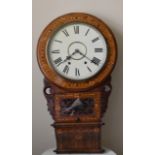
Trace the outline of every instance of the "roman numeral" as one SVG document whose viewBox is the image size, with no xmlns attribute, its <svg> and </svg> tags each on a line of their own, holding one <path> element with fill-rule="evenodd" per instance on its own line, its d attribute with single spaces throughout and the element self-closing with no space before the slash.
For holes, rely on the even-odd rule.
<svg viewBox="0 0 155 155">
<path fill-rule="evenodd" d="M 62 62 L 62 58 L 60 57 L 55 60 L 54 61 L 55 64 L 58 64 Z"/>
<path fill-rule="evenodd" d="M 93 43 L 99 40 L 99 37 L 95 38 L 92 40 Z"/>
<path fill-rule="evenodd" d="M 95 52 L 103 52 L 103 48 L 95 48 Z"/>
<path fill-rule="evenodd" d="M 55 50 L 51 51 L 51 53 L 57 54 L 60 53 L 60 50 Z"/>
<path fill-rule="evenodd" d="M 66 65 L 63 70 L 64 73 L 68 74 L 69 69 L 68 65 Z"/>
<path fill-rule="evenodd" d="M 88 33 L 89 33 L 90 29 L 88 29 L 85 34 L 86 37 Z"/>
<path fill-rule="evenodd" d="M 74 26 L 74 30 L 75 34 L 79 34 L 79 26 Z"/>
<path fill-rule="evenodd" d="M 80 76 L 80 72 L 78 68 L 75 69 L 75 74 L 76 76 Z"/>
<path fill-rule="evenodd" d="M 101 60 L 95 57 L 92 57 L 94 58 L 90 61 L 93 63 L 97 65 L 99 65 L 99 64 Z"/>
<path fill-rule="evenodd" d="M 67 37 L 69 37 L 69 34 L 66 29 L 62 31 L 65 35 Z"/>
<path fill-rule="evenodd" d="M 93 71 L 87 66 L 87 69 L 91 72 Z"/>
<path fill-rule="evenodd" d="M 54 40 L 55 42 L 62 43 L 62 41 L 58 40 Z"/>
</svg>

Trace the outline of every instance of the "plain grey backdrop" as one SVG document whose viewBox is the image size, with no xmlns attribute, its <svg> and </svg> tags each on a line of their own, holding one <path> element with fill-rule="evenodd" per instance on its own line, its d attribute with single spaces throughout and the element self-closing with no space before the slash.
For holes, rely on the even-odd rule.
<svg viewBox="0 0 155 155">
<path fill-rule="evenodd" d="M 42 92 L 43 88 L 43 76 L 39 69 L 37 62 L 36 55 L 36 50 L 38 39 L 41 33 L 44 28 L 48 24 L 55 18 L 66 13 L 73 12 L 82 12 L 89 13 L 98 17 L 108 24 L 112 30 L 116 38 L 118 46 L 118 59 L 117 64 L 112 74 L 112 84 L 113 88 L 112 93 L 109 99 L 109 104 L 108 109 L 105 115 L 104 120 L 106 124 L 103 128 L 102 137 L 102 141 L 103 145 L 112 149 L 119 155 L 123 155 L 123 59 L 123 12 L 123 0 L 33 0 L 33 43 L 32 48 L 33 64 L 32 68 L 33 72 L 33 107 L 33 155 L 39 155 L 47 149 L 55 146 L 55 137 L 53 128 L 49 126 L 53 122 L 47 110 L 46 101 L 44 97 Z"/>
</svg>

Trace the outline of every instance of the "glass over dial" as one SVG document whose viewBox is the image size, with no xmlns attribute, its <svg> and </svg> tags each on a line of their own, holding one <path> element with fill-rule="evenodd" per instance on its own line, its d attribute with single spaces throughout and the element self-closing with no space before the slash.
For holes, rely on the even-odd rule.
<svg viewBox="0 0 155 155">
<path fill-rule="evenodd" d="M 99 30 L 92 26 L 84 23 L 73 23 L 65 25 L 56 31 L 54 35 L 49 39 L 47 47 L 47 56 L 48 62 L 55 70 L 58 74 L 67 79 L 76 81 L 85 80 L 90 78 L 96 75 L 104 66 L 107 58 L 108 52 L 106 41 L 104 37 Z"/>
</svg>

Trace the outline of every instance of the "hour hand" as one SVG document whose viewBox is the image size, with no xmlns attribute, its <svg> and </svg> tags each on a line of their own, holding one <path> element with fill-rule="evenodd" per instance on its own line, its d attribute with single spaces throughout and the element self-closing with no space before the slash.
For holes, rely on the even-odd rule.
<svg viewBox="0 0 155 155">
<path fill-rule="evenodd" d="M 65 59 L 58 64 L 57 66 L 61 65 L 62 63 L 66 62 L 66 61 L 71 59 L 71 56 L 66 56 L 66 59 Z"/>
<path fill-rule="evenodd" d="M 57 66 L 58 66 L 63 63 L 66 62 L 66 61 L 71 59 L 73 55 L 75 55 L 78 51 L 75 50 L 71 55 L 67 56 L 66 55 L 66 59 L 60 62 Z"/>
</svg>

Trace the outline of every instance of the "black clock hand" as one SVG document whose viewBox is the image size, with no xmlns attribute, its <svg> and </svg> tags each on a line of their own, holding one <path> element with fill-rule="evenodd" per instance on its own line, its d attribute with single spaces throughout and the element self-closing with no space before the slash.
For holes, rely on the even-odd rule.
<svg viewBox="0 0 155 155">
<path fill-rule="evenodd" d="M 78 50 L 76 50 L 77 52 L 78 53 L 83 56 L 85 57 L 90 61 L 92 60 L 88 58 L 88 57 Z"/>
<path fill-rule="evenodd" d="M 66 62 L 66 61 L 71 59 L 73 55 L 77 53 L 76 49 L 75 52 L 74 52 L 70 55 L 66 57 L 66 59 L 61 62 L 56 66 L 58 66 L 63 63 Z"/>
<path fill-rule="evenodd" d="M 78 50 L 77 50 L 80 55 L 82 55 L 90 61 L 90 62 L 96 64 L 94 65 L 98 65 L 94 62 L 96 61 L 93 61 L 93 60 L 89 58 L 81 52 Z"/>
<path fill-rule="evenodd" d="M 61 62 L 56 66 L 58 66 L 65 62 L 66 62 L 66 61 L 71 59 L 71 56 L 67 56 L 66 59 Z"/>
</svg>

